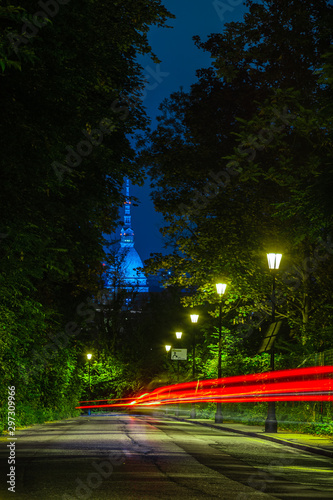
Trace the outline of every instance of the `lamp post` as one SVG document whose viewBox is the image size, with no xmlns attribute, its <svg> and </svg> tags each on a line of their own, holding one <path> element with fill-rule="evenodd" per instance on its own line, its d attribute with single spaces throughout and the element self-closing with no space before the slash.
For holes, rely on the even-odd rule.
<svg viewBox="0 0 333 500">
<path fill-rule="evenodd" d="M 219 312 L 219 337 L 218 360 L 218 379 L 222 378 L 221 377 L 221 341 L 222 319 L 222 297 L 225 292 L 227 284 L 218 283 L 216 286 L 217 293 L 218 293 L 220 297 Z M 215 423 L 223 423 L 222 410 L 222 406 L 221 401 L 217 403 L 215 418 Z"/>
<path fill-rule="evenodd" d="M 90 370 L 90 361 L 92 357 L 92 354 L 88 353 L 87 356 L 88 361 L 88 365 L 89 381 L 89 388 L 91 392 L 91 385 Z"/>
<path fill-rule="evenodd" d="M 193 329 L 193 355 L 192 374 L 192 378 L 194 382 L 195 376 L 195 326 Z M 195 403 L 193 402 L 191 406 L 190 418 L 194 419 L 196 418 L 196 414 Z M 199 316 L 200 315 L 195 314 L 191 314 L 190 316 L 192 324 L 196 324 L 198 320 Z"/>
<path fill-rule="evenodd" d="M 87 356 L 88 362 L 88 366 L 89 382 L 89 398 L 91 398 L 91 386 L 90 369 L 90 361 L 92 357 L 92 354 L 88 353 Z M 91 414 L 91 410 L 89 407 L 88 412 L 89 417 Z"/>
<path fill-rule="evenodd" d="M 165 345 L 165 347 L 167 355 L 168 355 L 168 354 L 170 351 L 172 346 L 170 345 Z M 165 415 L 167 415 L 167 411 L 168 409 L 166 406 Z"/>
<path fill-rule="evenodd" d="M 276 273 L 279 268 L 280 262 L 283 254 L 277 254 L 271 253 L 267 254 L 268 264 L 270 270 L 272 274 L 272 309 L 271 320 L 273 324 L 275 321 L 275 277 Z M 265 423 L 265 432 L 270 433 L 277 433 L 277 423 L 275 411 L 275 401 L 269 401 L 268 404 L 268 414 Z M 274 372 L 274 343 L 271 348 L 270 361 L 270 370 Z"/>
<path fill-rule="evenodd" d="M 179 382 L 179 358 L 177 361 L 177 385 Z M 182 332 L 176 332 L 176 337 L 179 341 L 180 340 L 182 336 Z M 177 409 L 175 413 L 176 416 L 179 416 L 179 401 L 177 404 Z"/>
</svg>

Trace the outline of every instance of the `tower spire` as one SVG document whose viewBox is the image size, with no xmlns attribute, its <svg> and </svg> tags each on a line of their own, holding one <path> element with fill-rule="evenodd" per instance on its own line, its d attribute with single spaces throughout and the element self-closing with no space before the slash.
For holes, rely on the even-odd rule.
<svg viewBox="0 0 333 500">
<path fill-rule="evenodd" d="M 125 205 L 124 216 L 124 226 L 127 227 L 131 227 L 131 212 L 130 214 L 131 203 L 129 193 L 129 180 L 127 177 L 126 182 L 126 200 L 124 204 Z"/>
<path fill-rule="evenodd" d="M 130 179 L 126 178 L 126 199 L 124 203 L 124 225 L 120 233 L 121 240 L 120 243 L 121 247 L 129 248 L 134 246 L 134 232 L 131 227 L 131 211 L 130 213 L 131 204 L 129 192 L 129 180 Z"/>
</svg>

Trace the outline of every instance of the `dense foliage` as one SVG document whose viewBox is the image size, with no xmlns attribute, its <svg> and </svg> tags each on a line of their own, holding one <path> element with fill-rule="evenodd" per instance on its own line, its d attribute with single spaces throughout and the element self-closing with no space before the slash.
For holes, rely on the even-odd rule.
<svg viewBox="0 0 333 500">
<path fill-rule="evenodd" d="M 211 313 L 215 318 L 218 313 L 215 283 L 222 280 L 228 284 L 226 297 L 223 302 L 224 356 L 236 352 L 245 357 L 256 353 L 269 324 L 272 308 L 271 293 L 272 279 L 268 272 L 266 252 L 283 253 L 280 271 L 276 277 L 276 318 L 284 322 L 277 352 L 301 355 L 330 348 L 332 344 L 333 305 L 331 291 L 333 282 L 332 205 L 328 194 L 332 181 L 332 109 L 329 103 L 332 96 L 332 6 L 327 0 L 266 0 L 257 3 L 250 0 L 243 22 L 228 23 L 222 33 L 211 34 L 206 42 L 194 37 L 198 47 L 209 52 L 214 62 L 210 68 L 198 71 L 198 79 L 189 92 L 180 91 L 173 94 L 161 104 L 158 128 L 148 135 L 149 144 L 142 149 L 141 161 L 150 169 L 155 206 L 164 216 L 167 224 L 163 232 L 172 250 L 168 255 L 155 255 L 148 265 L 151 272 L 170 271 L 168 282 L 191 292 L 183 299 L 185 305 L 203 306 L 216 304 Z M 234 366 L 233 357 L 229 355 L 230 367 Z"/>
<path fill-rule="evenodd" d="M 145 129 L 147 118 L 138 98 L 144 85 L 143 70 L 136 62 L 136 55 L 152 53 L 146 35 L 151 25 L 164 26 L 169 14 L 159 1 L 73 0 L 69 2 L 45 2 L 43 8 L 26 0 L 1 1 L 0 12 L 1 201 L 0 232 L 0 309 L 1 313 L 0 370 L 2 388 L 16 384 L 18 404 L 49 409 L 72 409 L 81 391 L 80 371 L 84 363 L 82 351 L 86 349 L 89 334 L 86 325 L 96 311 L 87 302 L 100 288 L 101 264 L 103 257 L 103 232 L 111 233 L 118 224 L 118 210 L 122 202 L 121 188 L 125 176 L 137 183 L 143 182 L 143 173 L 134 162 L 134 153 L 128 138 L 138 128 Z M 5 391 L 1 390 L 2 399 L 6 397 Z"/>
</svg>

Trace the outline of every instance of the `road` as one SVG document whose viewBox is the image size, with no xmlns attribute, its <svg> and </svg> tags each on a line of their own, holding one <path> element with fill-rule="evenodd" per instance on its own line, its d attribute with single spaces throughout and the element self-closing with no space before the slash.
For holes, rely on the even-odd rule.
<svg viewBox="0 0 333 500">
<path fill-rule="evenodd" d="M 192 500 L 211 499 L 234 500 L 264 500 L 285 499 L 302 500 L 333 499 L 332 459 L 313 455 L 275 443 L 189 423 L 159 417 L 119 414 L 111 414 L 102 416 L 81 417 L 32 427 L 18 433 L 15 443 L 15 493 L 9 492 L 7 483 L 9 470 L 8 459 L 10 448 L 6 445 L 12 441 L 2 437 L 0 441 L 0 499 L 32 500 L 102 500 L 109 499 L 122 500 L 169 499 Z"/>
</svg>

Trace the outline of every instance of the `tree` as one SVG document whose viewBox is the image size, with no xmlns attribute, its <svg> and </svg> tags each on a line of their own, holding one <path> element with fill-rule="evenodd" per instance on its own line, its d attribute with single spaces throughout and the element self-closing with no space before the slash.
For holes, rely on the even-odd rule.
<svg viewBox="0 0 333 500">
<path fill-rule="evenodd" d="M 319 81 L 316 71 L 322 67 L 321 56 L 328 51 L 331 41 L 332 6 L 328 2 L 269 0 L 259 3 L 248 1 L 249 12 L 242 23 L 229 23 L 222 34 L 212 34 L 206 43 L 195 37 L 197 45 L 211 53 L 214 68 L 198 72 L 198 81 L 187 95 L 180 90 L 161 105 L 161 114 L 157 130 L 150 134 L 150 145 L 142 152 L 142 161 L 150 167 L 155 205 L 164 216 L 167 223 L 163 233 L 174 252 L 168 256 L 157 256 L 151 261 L 150 270 L 172 269 L 170 283 L 195 288 L 194 301 L 213 300 L 213 284 L 219 276 L 231 283 L 227 306 L 229 324 L 257 314 L 258 322 L 270 315 L 270 278 L 262 272 L 267 268 L 265 252 L 272 250 L 283 252 L 283 266 L 277 286 L 280 291 L 278 318 L 288 318 L 295 338 L 305 345 L 309 340 L 303 326 L 313 318 L 312 330 L 325 326 L 315 318 L 314 311 L 324 312 L 332 279 L 329 262 L 319 261 L 314 274 L 308 268 L 320 246 L 318 235 L 323 238 L 323 246 L 327 245 L 327 238 L 322 235 L 324 216 L 318 204 L 308 212 L 311 196 L 307 189 L 316 184 L 316 176 L 325 176 L 329 150 L 324 145 L 329 133 L 329 123 L 316 116 L 326 98 L 327 90 Z M 317 340 L 312 336 L 312 349 L 327 346 L 327 339 L 317 333 Z M 319 294 L 319 276 L 326 269 L 330 272 Z"/>
<path fill-rule="evenodd" d="M 136 55 L 152 53 L 146 36 L 151 24 L 164 25 L 169 14 L 159 1 L 129 1 L 124 2 L 87 0 L 66 3 L 44 2 L 45 14 L 31 12 L 31 3 L 26 0 L 12 0 L 0 9 L 1 35 L 0 39 L 1 93 L 0 101 L 2 112 L 1 135 L 2 211 L 0 221 L 0 286 L 3 340 L 1 346 L 2 380 L 5 385 L 12 379 L 19 380 L 27 370 L 31 375 L 35 392 L 39 395 L 43 373 L 36 376 L 28 370 L 32 352 L 38 355 L 62 325 L 78 320 L 76 310 L 83 300 L 97 292 L 103 257 L 103 232 L 112 232 L 118 222 L 118 209 L 122 201 L 121 189 L 125 176 L 138 183 L 142 182 L 143 173 L 134 162 L 135 153 L 127 137 L 138 127 L 146 128 L 147 120 L 138 95 L 144 84 L 142 69 L 136 62 Z M 46 369 L 59 373 L 66 363 L 72 364 L 72 351 L 82 346 L 82 342 L 71 338 L 66 348 L 61 348 Z M 58 383 L 49 377 L 49 390 Z M 76 367 L 74 363 L 72 382 L 75 386 Z"/>
</svg>

